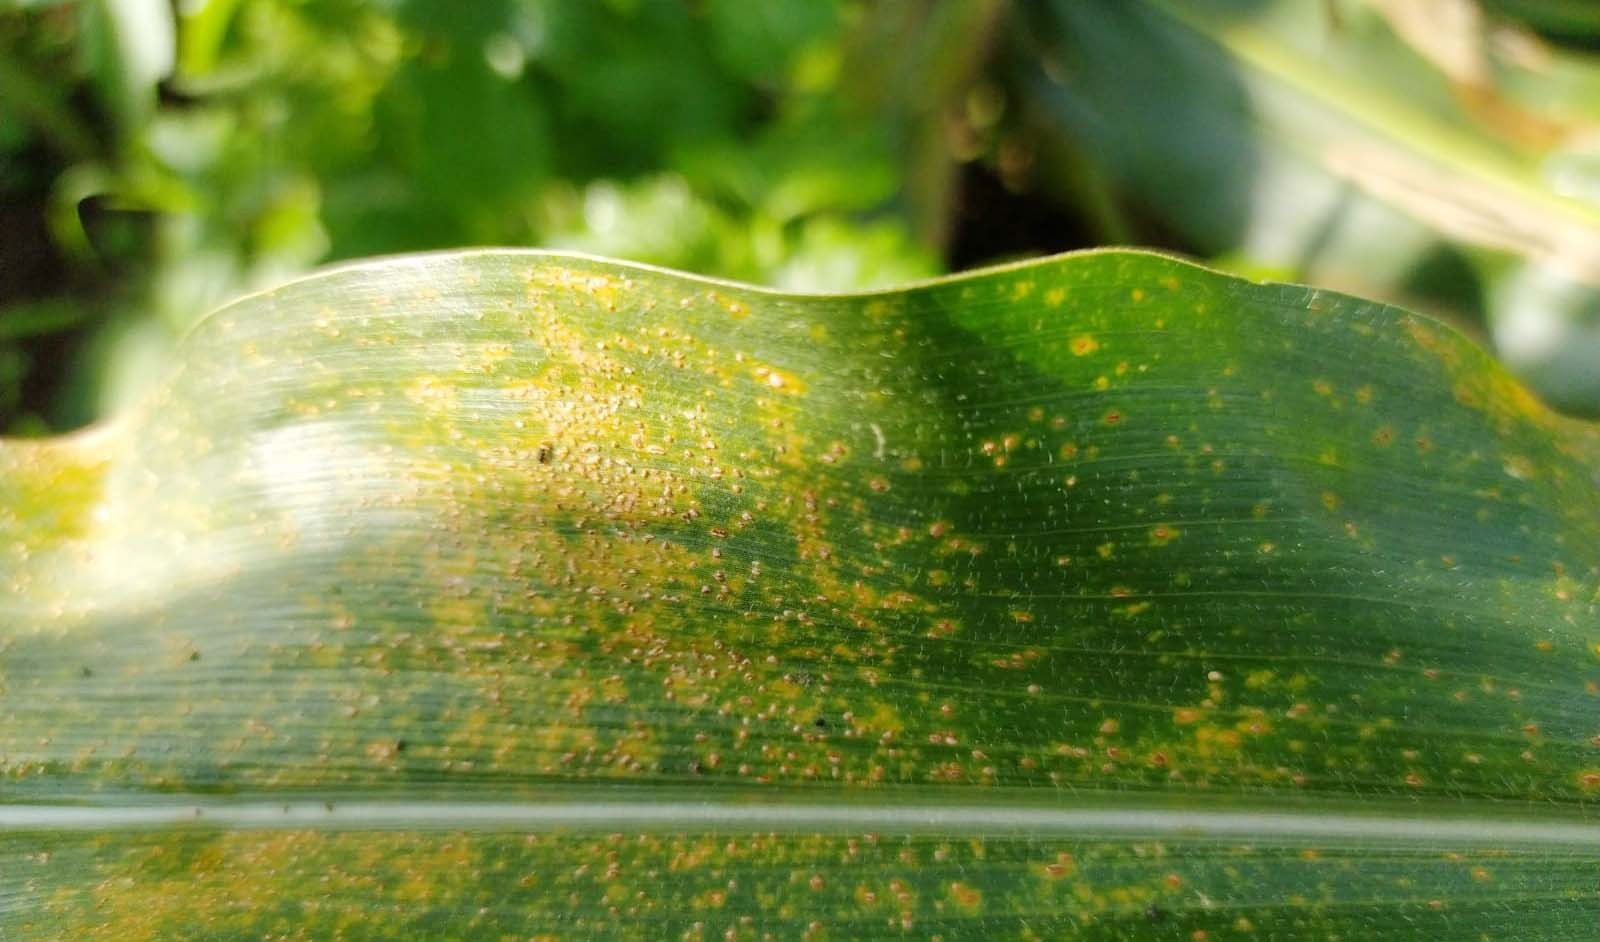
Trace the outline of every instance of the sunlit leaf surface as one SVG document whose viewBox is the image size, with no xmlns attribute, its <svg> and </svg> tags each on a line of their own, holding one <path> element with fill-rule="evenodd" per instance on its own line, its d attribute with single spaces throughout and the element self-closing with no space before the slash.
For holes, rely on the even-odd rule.
<svg viewBox="0 0 1600 942">
<path fill-rule="evenodd" d="M 0 445 L 0 938 L 37 939 L 1174 939 L 1594 939 L 1600 920 L 1600 436 L 1545 411 L 1477 349 L 1435 321 L 1343 296 L 1241 281 L 1156 255 L 1093 252 L 859 297 L 795 297 L 582 257 L 475 252 L 381 261 L 329 272 L 221 309 L 187 338 L 181 368 L 142 410 L 72 439 Z"/>
</svg>

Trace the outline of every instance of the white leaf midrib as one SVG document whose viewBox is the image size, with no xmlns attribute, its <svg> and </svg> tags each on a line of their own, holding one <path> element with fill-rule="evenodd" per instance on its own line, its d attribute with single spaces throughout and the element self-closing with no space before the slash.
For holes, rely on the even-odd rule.
<svg viewBox="0 0 1600 942">
<path fill-rule="evenodd" d="M 954 836 L 1123 837 L 1257 841 L 1325 840 L 1410 845 L 1421 843 L 1484 846 L 1582 847 L 1600 853 L 1600 823 L 1484 817 L 1440 817 L 1237 809 L 1018 807 L 945 804 L 828 804 L 808 802 L 646 801 L 502 801 L 202 802 L 124 806 L 0 805 L 0 834 L 19 831 L 116 831 L 198 826 L 229 830 L 440 830 L 554 832 L 567 831 L 606 832 L 624 830 L 825 833 L 934 833 Z"/>
</svg>

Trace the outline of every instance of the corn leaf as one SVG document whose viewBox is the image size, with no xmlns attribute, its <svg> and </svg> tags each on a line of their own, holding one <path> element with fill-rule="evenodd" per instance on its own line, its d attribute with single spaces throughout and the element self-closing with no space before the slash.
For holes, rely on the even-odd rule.
<svg viewBox="0 0 1600 942">
<path fill-rule="evenodd" d="M 1437 321 L 1343 295 L 1241 280 L 1154 254 L 1096 251 L 858 296 L 793 296 L 596 259 L 516 251 L 479 251 L 358 263 L 238 301 L 198 325 L 162 390 L 136 411 L 76 437 L 0 443 L 0 938 L 41 939 L 1177 939 L 1594 939 L 1600 916 L 1600 434 L 1542 408 L 1482 352 Z"/>
</svg>

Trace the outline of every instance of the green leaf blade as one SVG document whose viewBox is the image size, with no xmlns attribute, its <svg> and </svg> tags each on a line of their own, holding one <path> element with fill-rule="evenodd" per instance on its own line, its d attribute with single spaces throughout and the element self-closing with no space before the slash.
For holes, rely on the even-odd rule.
<svg viewBox="0 0 1600 942">
<path fill-rule="evenodd" d="M 184 344 L 184 367 L 144 411 L 79 440 L 1 447 L 0 520 L 8 594 L 0 643 L 0 754 L 10 857 L 47 842 L 53 867 L 6 887 L 0 918 L 44 938 L 68 925 L 126 928 L 124 908 L 162 896 L 162 855 L 178 853 L 195 888 L 149 922 L 151 935 L 260 935 L 281 924 L 464 937 L 804 937 L 1260 937 L 1383 933 L 1382 938 L 1518 937 L 1583 938 L 1595 919 L 1593 799 L 1600 789 L 1600 506 L 1595 428 L 1550 416 L 1476 349 L 1434 321 L 1338 295 L 1245 282 L 1156 255 L 1094 252 L 865 296 L 795 297 L 591 259 L 476 251 L 355 265 L 247 299 L 212 315 Z M 334 807 L 324 817 L 246 820 L 240 810 L 306 802 Z M 364 874 L 367 882 L 319 897 L 312 872 Z M 600 879 L 610 853 L 646 878 L 626 888 Z M 57 811 L 110 825 L 94 836 L 46 819 Z M 140 807 L 199 820 L 114 824 Z M 379 827 L 337 809 L 391 809 Z M 536 879 L 518 891 L 495 889 L 513 872 Z"/>
<path fill-rule="evenodd" d="M 1490 937 L 1582 938 L 1592 923 L 1593 856 L 1572 849 L 1478 848 L 1428 842 L 1373 847 L 1370 842 L 1228 842 L 1187 838 L 1109 840 L 987 835 L 759 833 L 557 833 L 362 831 L 189 831 L 175 833 L 55 837 L 44 862 L 7 855 L 8 871 L 46 884 L 53 869 L 64 869 L 80 879 L 30 910 L 29 916 L 83 926 L 78 938 L 250 937 L 271 934 L 378 939 L 425 932 L 473 938 L 580 936 L 594 939 L 733 938 L 999 937 L 1170 938 L 1326 937 L 1339 934 L 1399 939 Z"/>
</svg>

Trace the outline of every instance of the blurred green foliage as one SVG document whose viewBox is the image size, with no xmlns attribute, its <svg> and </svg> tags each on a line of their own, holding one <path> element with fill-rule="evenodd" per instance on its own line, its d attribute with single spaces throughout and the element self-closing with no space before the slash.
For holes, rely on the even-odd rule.
<svg viewBox="0 0 1600 942">
<path fill-rule="evenodd" d="M 1320 283 L 1441 313 L 1481 333 L 1552 402 L 1582 412 L 1600 408 L 1600 21 L 1588 0 L 1037 0 L 472 0 L 0 0 L 0 433 L 29 434 L 73 427 L 120 407 L 157 373 L 171 341 L 218 301 L 335 259 L 478 244 L 558 246 L 794 289 L 831 290 L 883 285 L 993 260 L 1111 242 L 1171 247 L 1250 274 Z"/>
<path fill-rule="evenodd" d="M 10 214 L 33 217 L 33 232 L 7 227 L 0 297 L 0 412 L 12 432 L 79 423 L 123 397 L 157 349 L 221 299 L 333 259 L 475 244 L 554 245 L 761 282 L 821 288 L 897 282 L 936 272 L 937 261 L 891 210 L 898 186 L 894 141 L 871 113 L 839 94 L 847 39 L 862 10 L 833 0 L 551 2 L 545 0 L 232 0 L 86 0 L 24 6 L 0 17 L 0 196 Z M 24 401 L 25 378 L 40 357 L 77 357 L 55 401 Z M 74 346 L 25 343 L 67 329 L 81 334 Z"/>
</svg>

